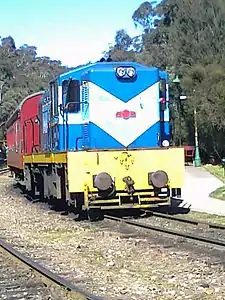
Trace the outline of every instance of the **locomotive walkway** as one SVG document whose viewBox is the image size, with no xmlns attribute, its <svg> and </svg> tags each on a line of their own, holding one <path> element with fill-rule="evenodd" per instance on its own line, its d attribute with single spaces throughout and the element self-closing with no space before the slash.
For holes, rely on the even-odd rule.
<svg viewBox="0 0 225 300">
<path fill-rule="evenodd" d="M 179 207 L 188 208 L 192 210 L 208 213 L 220 215 L 225 215 L 225 201 L 219 200 L 209 197 L 209 194 L 218 188 L 223 186 L 223 182 L 218 179 L 203 168 L 197 168 L 190 166 L 185 168 L 185 181 L 182 196 L 183 201 L 179 205 Z"/>
</svg>

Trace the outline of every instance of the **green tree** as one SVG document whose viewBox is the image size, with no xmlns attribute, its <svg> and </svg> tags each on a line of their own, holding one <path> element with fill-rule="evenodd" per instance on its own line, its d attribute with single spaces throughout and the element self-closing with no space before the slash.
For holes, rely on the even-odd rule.
<svg viewBox="0 0 225 300">
<path fill-rule="evenodd" d="M 136 61 L 149 65 L 153 65 L 168 70 L 172 79 L 175 73 L 179 74 L 181 81 L 181 91 L 187 95 L 188 100 L 181 112 L 182 122 L 182 142 L 190 144 L 194 144 L 193 109 L 197 109 L 197 119 L 199 126 L 201 151 L 208 155 L 213 152 L 217 152 L 221 157 L 225 155 L 224 139 L 225 133 L 225 109 L 225 79 L 223 74 L 225 73 L 225 57 L 224 53 L 225 43 L 225 8 L 223 0 L 203 0 L 199 1 L 193 0 L 163 0 L 160 4 L 156 5 L 152 1 L 148 2 L 143 2 L 135 11 L 132 16 L 135 25 L 142 29 L 142 35 L 132 39 L 132 45 L 129 44 L 129 48 L 122 48 L 119 53 L 119 60 L 127 60 L 128 57 Z M 115 45 L 110 48 L 111 53 L 116 53 L 118 46 L 118 38 L 115 38 Z M 174 100 L 176 94 L 174 85 L 170 82 L 171 94 L 171 99 Z M 174 106 L 175 123 L 177 129 L 179 120 L 176 107 Z M 178 135 L 174 137 L 178 141 Z"/>
<path fill-rule="evenodd" d="M 23 98 L 34 92 L 46 89 L 49 81 L 59 74 L 68 70 L 68 68 L 62 65 L 60 61 L 56 61 L 52 60 L 48 57 L 37 57 L 37 48 L 34 46 L 30 46 L 26 44 L 16 49 L 15 40 L 10 36 L 1 39 L 0 52 L 0 98 L 1 102 L 0 107 L 0 124 L 6 120 Z"/>
</svg>

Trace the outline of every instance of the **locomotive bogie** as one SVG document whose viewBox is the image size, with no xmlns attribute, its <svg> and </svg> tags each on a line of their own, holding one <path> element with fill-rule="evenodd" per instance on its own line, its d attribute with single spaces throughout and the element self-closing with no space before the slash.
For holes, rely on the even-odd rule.
<svg viewBox="0 0 225 300">
<path fill-rule="evenodd" d="M 41 198 L 42 199 L 46 198 L 47 199 L 53 198 L 58 199 L 65 199 L 65 183 L 64 185 L 65 177 L 65 169 L 66 169 L 64 164 L 57 164 L 51 163 L 53 164 L 35 163 L 29 164 L 25 163 L 24 170 L 24 175 L 25 179 L 24 181 L 24 185 L 27 191 L 32 194 L 32 196 Z"/>
</svg>

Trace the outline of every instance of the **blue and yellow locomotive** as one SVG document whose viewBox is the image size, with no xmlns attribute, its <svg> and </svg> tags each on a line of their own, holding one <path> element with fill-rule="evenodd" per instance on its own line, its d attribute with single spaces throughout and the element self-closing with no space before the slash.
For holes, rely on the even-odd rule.
<svg viewBox="0 0 225 300">
<path fill-rule="evenodd" d="M 44 94 L 39 106 L 40 146 L 40 152 L 24 156 L 24 174 L 26 189 L 37 195 L 49 198 L 65 200 L 70 206 L 78 211 L 85 211 L 134 208 L 149 208 L 153 206 L 170 204 L 171 195 L 176 196 L 182 187 L 184 172 L 184 149 L 177 147 L 170 147 L 169 99 L 167 74 L 154 67 L 149 67 L 131 62 L 99 62 L 81 67 L 59 76 L 49 84 L 49 88 Z"/>
</svg>

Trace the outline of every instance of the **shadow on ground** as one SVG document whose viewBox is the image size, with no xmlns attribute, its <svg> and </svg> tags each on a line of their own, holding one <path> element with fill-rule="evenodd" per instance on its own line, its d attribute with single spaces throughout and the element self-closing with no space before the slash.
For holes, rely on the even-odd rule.
<svg viewBox="0 0 225 300">
<path fill-rule="evenodd" d="M 157 212 L 165 213 L 173 215 L 178 214 L 188 214 L 190 212 L 191 206 L 190 204 L 187 208 L 181 205 L 185 202 L 183 201 L 185 200 L 181 199 L 172 198 L 171 205 L 170 207 L 166 206 L 156 207 L 158 208 L 153 208 L 150 210 Z"/>
<path fill-rule="evenodd" d="M 190 211 L 190 206 L 188 207 L 184 207 L 183 203 L 185 203 L 183 199 L 180 199 L 172 198 L 171 202 L 171 206 L 164 205 L 157 207 L 149 209 L 127 209 L 121 210 L 121 209 L 110 211 L 112 210 L 104 211 L 104 215 L 109 215 L 119 217 L 131 217 L 135 218 L 146 217 L 153 212 L 158 212 L 166 214 L 174 215 L 179 214 L 188 214 Z M 26 199 L 28 201 L 32 203 L 36 203 L 38 202 L 39 204 L 44 203 L 48 206 L 48 209 L 59 213 L 63 215 L 68 215 L 71 211 L 63 201 L 48 201 L 48 203 L 43 199 L 38 198 L 40 197 L 34 198 L 29 195 L 27 195 L 23 189 L 21 191 L 21 186 L 18 184 L 14 184 L 14 188 L 19 188 L 20 192 Z"/>
<path fill-rule="evenodd" d="M 174 215 L 179 214 L 188 214 L 190 211 L 190 206 L 188 207 L 182 207 L 182 205 L 184 201 L 183 199 L 174 199 L 176 198 L 172 199 L 171 206 L 166 206 L 166 205 L 153 208 L 149 209 L 133 209 L 121 210 L 105 211 L 104 214 L 120 217 L 132 217 L 136 218 L 148 216 L 151 214 L 151 210 L 153 212 L 158 212 L 166 214 Z"/>
</svg>

